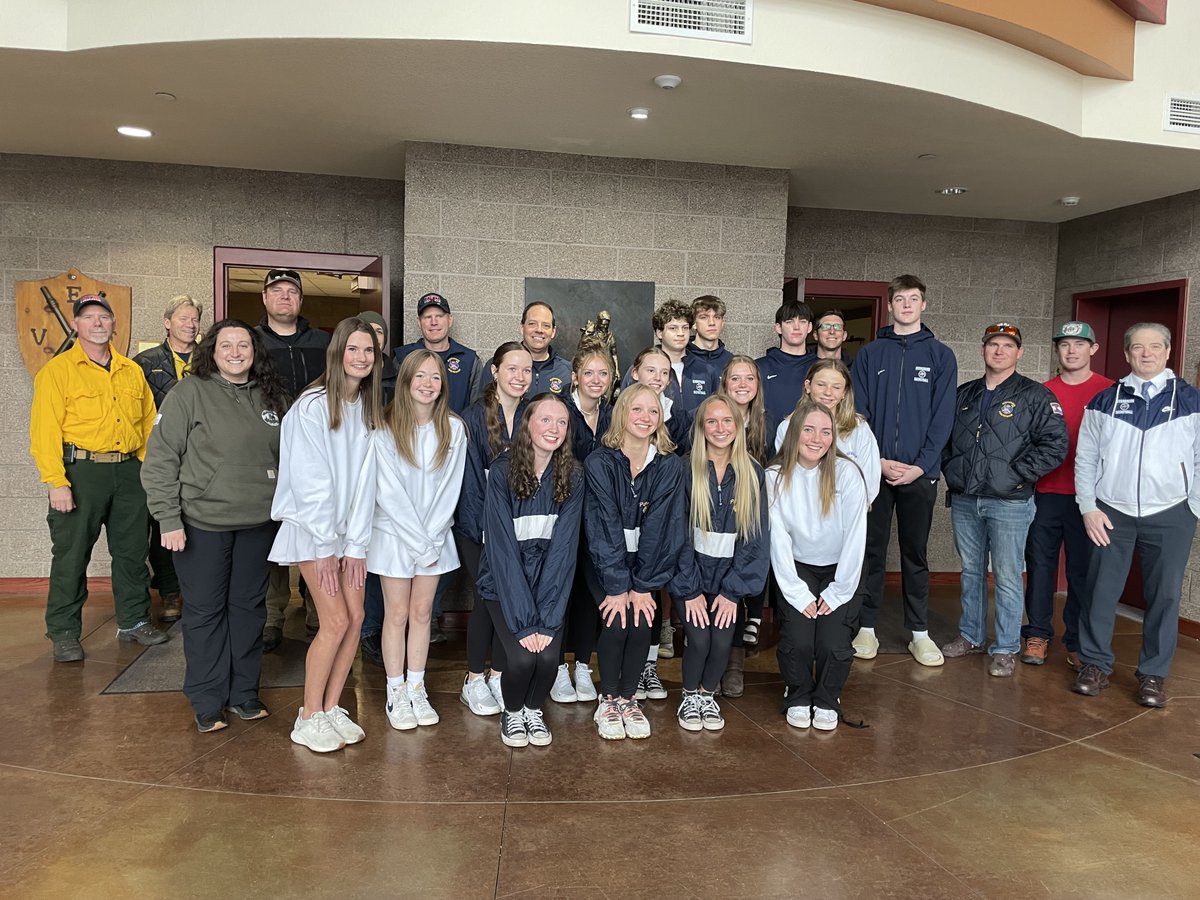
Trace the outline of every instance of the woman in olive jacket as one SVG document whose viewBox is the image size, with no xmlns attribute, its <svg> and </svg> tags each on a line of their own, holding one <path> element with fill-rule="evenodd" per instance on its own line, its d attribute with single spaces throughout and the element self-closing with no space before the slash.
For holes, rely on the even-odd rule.
<svg viewBox="0 0 1200 900">
<path fill-rule="evenodd" d="M 182 621 L 186 670 L 183 689 L 192 706 L 199 732 L 224 729 L 226 709 L 247 720 L 269 715 L 259 696 L 266 589 L 269 569 L 267 558 L 278 524 L 270 519 L 279 459 L 280 423 L 289 400 L 257 333 L 242 321 L 227 319 L 215 324 L 195 351 L 191 377 L 178 384 L 165 399 L 147 445 L 142 477 L 151 514 L 160 525 L 162 546 L 171 551 L 186 601 Z"/>
</svg>

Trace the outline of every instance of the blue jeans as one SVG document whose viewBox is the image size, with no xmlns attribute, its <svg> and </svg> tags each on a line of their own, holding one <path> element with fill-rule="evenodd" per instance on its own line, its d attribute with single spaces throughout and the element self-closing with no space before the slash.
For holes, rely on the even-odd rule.
<svg viewBox="0 0 1200 900">
<path fill-rule="evenodd" d="M 952 494 L 952 523 L 956 548 L 962 562 L 960 634 L 973 644 L 984 645 L 987 637 L 988 584 L 987 580 L 989 556 L 995 584 L 995 640 L 989 649 L 991 654 L 1019 652 L 1020 630 L 1024 607 L 1024 552 L 1028 530 L 1035 513 L 1035 499 L 1007 500 L 976 495 Z"/>
</svg>

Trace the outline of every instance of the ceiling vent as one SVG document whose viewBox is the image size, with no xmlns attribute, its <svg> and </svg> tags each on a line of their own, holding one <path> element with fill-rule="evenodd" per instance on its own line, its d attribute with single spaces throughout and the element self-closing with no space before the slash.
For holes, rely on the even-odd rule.
<svg viewBox="0 0 1200 900">
<path fill-rule="evenodd" d="M 753 0 L 631 0 L 630 30 L 634 32 L 652 33 L 750 44 L 752 35 L 751 26 Z"/>
<path fill-rule="evenodd" d="M 1176 96 L 1167 96 L 1163 127 L 1165 131 L 1200 134 L 1200 96 Z"/>
</svg>

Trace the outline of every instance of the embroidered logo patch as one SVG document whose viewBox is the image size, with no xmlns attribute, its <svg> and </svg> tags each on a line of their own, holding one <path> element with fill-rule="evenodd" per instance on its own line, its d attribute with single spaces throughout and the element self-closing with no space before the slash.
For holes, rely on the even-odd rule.
<svg viewBox="0 0 1200 900">
<path fill-rule="evenodd" d="M 1083 326 L 1081 323 L 1071 322 L 1064 325 L 1061 329 L 1061 334 L 1065 337 L 1072 336 L 1076 336 L 1082 333 Z"/>
<path fill-rule="evenodd" d="M 1051 402 L 1050 407 L 1053 413 L 1057 415 L 1062 416 L 1063 412 L 1061 405 L 1057 402 Z"/>
<path fill-rule="evenodd" d="M 916 382 L 928 384 L 929 382 L 929 374 L 931 370 L 931 367 L 925 366 L 915 366 L 915 375 L 913 379 Z"/>
<path fill-rule="evenodd" d="M 703 380 L 699 380 L 693 379 L 693 392 L 695 396 L 706 396 L 706 382 Z"/>
<path fill-rule="evenodd" d="M 1005 418 L 1011 418 L 1016 410 L 1016 402 L 1009 400 L 1005 400 L 1000 406 L 998 410 L 998 415 Z"/>
<path fill-rule="evenodd" d="M 1116 415 L 1132 415 L 1132 402 L 1127 400 L 1122 400 L 1118 402 L 1115 412 Z"/>
<path fill-rule="evenodd" d="M 446 365 L 447 369 L 450 374 L 458 374 L 461 370 L 461 360 L 456 356 L 451 356 L 446 361 Z"/>
<path fill-rule="evenodd" d="M 556 394 L 562 392 L 563 380 L 559 377 L 553 377 L 549 379 L 548 386 L 550 391 Z"/>
<path fill-rule="evenodd" d="M 278 414 L 271 410 L 264 410 L 261 414 L 261 418 L 268 426 L 277 427 L 280 425 L 280 420 Z"/>
</svg>

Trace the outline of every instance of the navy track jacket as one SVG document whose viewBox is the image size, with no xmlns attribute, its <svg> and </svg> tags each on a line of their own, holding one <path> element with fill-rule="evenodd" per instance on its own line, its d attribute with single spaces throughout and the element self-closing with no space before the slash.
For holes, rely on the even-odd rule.
<svg viewBox="0 0 1200 900">
<path fill-rule="evenodd" d="M 462 415 L 477 392 L 482 376 L 482 363 L 475 351 L 450 338 L 446 351 L 433 351 L 440 357 L 446 368 L 448 381 L 447 390 L 448 403 L 453 412 Z M 425 340 L 418 340 L 394 350 L 394 358 L 398 366 L 409 355 L 416 350 L 425 349 Z"/>
<path fill-rule="evenodd" d="M 817 360 L 816 353 L 806 353 L 800 356 L 785 353 L 779 347 L 772 347 L 756 361 L 759 372 L 760 386 L 768 416 L 773 416 L 776 425 L 792 413 L 798 400 L 804 395 L 804 384 L 810 368 Z M 769 433 L 769 440 L 773 440 L 773 433 Z"/>
<path fill-rule="evenodd" d="M 554 500 L 554 472 L 552 466 L 547 468 L 536 492 L 527 499 L 518 499 L 511 491 L 509 480 L 510 460 L 506 452 L 492 464 L 486 490 L 485 519 L 486 540 L 481 559 L 477 589 L 482 598 L 499 602 L 509 629 L 517 640 L 536 633 L 552 636 L 562 627 L 576 567 L 580 525 L 585 493 L 582 469 L 577 466 L 573 474 L 571 495 L 561 504 Z"/>
<path fill-rule="evenodd" d="M 922 325 L 920 331 L 909 335 L 896 335 L 891 325 L 878 330 L 875 341 L 867 343 L 857 355 L 851 369 L 856 408 L 868 421 L 879 445 L 881 458 L 921 467 L 925 477 L 936 481 L 940 476 L 942 451 L 950 437 L 956 413 L 957 362 L 952 351 L 937 339 L 927 326 Z"/>
<path fill-rule="evenodd" d="M 584 415 L 576 406 L 573 393 L 561 395 L 569 408 L 571 420 L 571 429 L 572 447 L 575 458 L 582 464 L 592 451 L 602 446 L 601 442 L 611 423 L 612 413 L 612 405 L 602 400 L 600 401 L 596 432 L 592 432 Z"/>
<path fill-rule="evenodd" d="M 456 512 L 454 528 L 458 534 L 478 544 L 483 544 L 484 512 L 488 472 L 495 458 L 491 452 L 487 442 L 486 407 L 482 397 L 469 406 L 462 417 L 466 426 L 468 435 L 463 483 Z M 497 409 L 505 450 L 511 441 L 502 410 Z M 514 416 L 514 429 L 518 426 L 525 406 L 523 401 L 518 406 Z"/>
<path fill-rule="evenodd" d="M 682 521 L 684 496 L 680 486 L 683 467 L 681 459 L 673 454 L 660 454 L 652 448 L 645 469 L 632 479 L 629 462 L 620 449 L 601 447 L 591 454 L 584 464 L 587 487 L 584 515 L 588 547 L 605 595 L 616 596 L 632 590 L 649 594 L 664 587 L 675 573 L 683 537 Z"/>
<path fill-rule="evenodd" d="M 769 501 L 763 469 L 754 463 L 760 494 L 759 532 L 748 539 L 739 538 L 733 504 L 735 477 L 733 466 L 727 466 L 723 479 L 719 484 L 711 461 L 708 466 L 708 496 L 693 498 L 691 478 L 686 470 L 683 479 L 685 500 L 684 515 L 689 516 L 692 502 L 711 503 L 712 531 L 704 532 L 693 529 L 683 542 L 677 570 L 669 585 L 669 590 L 682 619 L 684 615 L 684 604 L 700 595 L 711 596 L 721 595 L 734 602 L 760 594 L 764 586 L 770 561 L 769 520 Z"/>
</svg>

